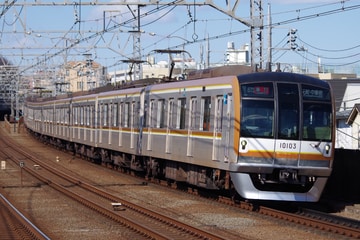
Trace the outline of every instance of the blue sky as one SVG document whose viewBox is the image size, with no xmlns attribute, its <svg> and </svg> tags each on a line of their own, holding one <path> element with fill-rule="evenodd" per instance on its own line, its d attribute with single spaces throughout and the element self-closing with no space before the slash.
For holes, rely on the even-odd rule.
<svg viewBox="0 0 360 240">
<path fill-rule="evenodd" d="M 85 54 L 91 54 L 93 59 L 112 70 L 116 65 L 119 69 L 126 67 L 120 60 L 133 58 L 133 35 L 129 31 L 133 30 L 133 22 L 124 23 L 133 17 L 126 6 L 104 5 L 83 6 L 77 5 L 82 1 L 54 0 L 36 0 L 43 3 L 55 2 L 60 3 L 69 2 L 68 6 L 15 6 L 9 9 L 0 19 L 2 30 L 0 45 L 1 54 L 14 64 L 24 67 L 33 66 L 37 67 L 61 65 L 64 61 L 83 60 Z M 360 1 L 356 0 L 341 1 L 309 0 L 262 0 L 265 16 L 270 2 L 274 27 L 272 33 L 273 61 L 285 64 L 297 65 L 303 68 L 315 65 L 319 58 L 327 69 L 339 71 L 354 71 L 359 72 L 360 58 L 360 27 L 358 23 L 360 19 Z M 168 7 L 156 12 L 156 6 L 149 6 L 141 9 L 141 13 L 149 12 L 146 16 L 141 19 L 141 50 L 142 58 L 154 53 L 153 49 L 175 48 L 180 49 L 184 48 L 197 61 L 201 60 L 200 48 L 205 49 L 205 37 L 210 36 L 210 62 L 215 63 L 224 63 L 227 42 L 234 42 L 236 49 L 250 42 L 250 34 L 247 26 L 208 6 L 195 7 L 191 6 Z M 304 51 L 291 51 L 278 48 L 289 48 L 286 43 L 288 39 L 287 34 L 290 29 L 297 29 L 297 38 L 296 42 Z M 250 11 L 249 0 L 241 0 L 236 15 L 244 19 L 249 19 Z M 155 54 L 156 61 L 167 59 L 167 55 Z M 265 29 L 264 48 L 264 56 L 266 58 L 267 38 Z M 67 51 L 62 50 L 65 46 L 69 46 L 77 42 L 81 42 Z M 30 4 L 37 1 L 18 0 L 17 4 L 25 3 Z M 112 31 L 100 34 L 104 26 Z M 218 4 L 224 5 L 225 0 L 216 0 Z M 98 0 L 99 4 L 112 1 Z M 263 23 L 267 25 L 267 15 Z M 45 64 L 38 65 L 39 60 Z M 168 0 L 160 2 L 172 2 Z M 2 6 L 0 11 L 5 10 Z"/>
</svg>

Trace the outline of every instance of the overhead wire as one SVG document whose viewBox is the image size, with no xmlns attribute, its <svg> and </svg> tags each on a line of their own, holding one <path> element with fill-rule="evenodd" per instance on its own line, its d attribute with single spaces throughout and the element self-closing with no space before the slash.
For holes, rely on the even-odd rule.
<svg viewBox="0 0 360 240">
<path fill-rule="evenodd" d="M 348 11 L 360 8 L 360 4 L 346 7 L 344 5 L 340 8 L 328 11 L 320 12 L 321 13 L 312 14 L 305 16 L 298 16 L 295 18 L 277 22 L 272 24 L 272 26 L 277 26 L 287 24 L 294 22 L 307 20 L 313 18 L 324 16 L 341 12 Z M 191 41 L 186 42 L 182 44 L 171 47 L 169 48 L 177 48 L 180 46 L 184 46 L 184 44 L 194 44 L 195 42 L 210 41 L 237 35 L 249 32 L 249 28 L 244 30 L 236 31 L 229 30 L 231 32 L 219 34 L 214 36 L 205 37 L 201 39 L 196 38 Z M 108 28 L 103 31 L 100 31 L 87 37 L 84 37 L 78 40 L 77 44 L 70 45 L 70 49 L 71 48 L 75 47 L 78 43 L 86 41 L 90 39 L 98 37 L 114 29 L 121 27 L 126 27 L 130 23 L 134 21 L 134 19 L 131 19 L 118 24 L 114 24 L 114 26 Z M 157 6 L 157 7 L 141 15 L 141 17 L 145 17 L 150 15 L 155 12 L 161 11 L 166 7 Z M 162 5 L 168 7 L 173 7 L 165 14 L 168 14 L 176 6 L 171 6 L 178 1 L 174 1 L 166 5 Z M 149 25 L 157 21 L 152 21 L 143 26 Z M 54 57 L 62 52 L 62 51 L 53 54 Z M 51 53 L 49 49 L 44 55 Z M 331 5 L 329 4 L 328 4 L 318 6 L 322 7 L 326 5 Z M 297 11 L 302 11 L 305 9 L 301 9 Z M 338 2 L 332 4 L 338 4 Z M 195 18 L 194 22 L 197 21 Z M 52 57 L 51 55 L 47 58 Z M 340 2 L 345 2 L 344 0 Z M 194 27 L 195 30 L 195 24 Z M 268 26 L 263 26 L 266 27 Z"/>
<path fill-rule="evenodd" d="M 358 60 L 357 60 L 345 63 L 337 64 L 325 63 L 327 64 L 322 63 L 321 65 L 325 66 L 329 66 L 334 67 L 339 66 L 337 67 L 352 65 L 358 63 L 360 63 L 360 59 Z M 308 61 L 313 63 L 318 64 L 318 62 L 310 59 L 310 58 L 302 56 L 300 56 L 304 58 Z M 299 51 L 293 51 L 297 54 L 300 55 Z"/>
<path fill-rule="evenodd" d="M 302 38 L 300 38 L 298 34 L 297 36 L 297 40 L 298 38 L 301 42 L 310 47 L 320 51 L 331 52 L 343 52 L 353 50 L 357 48 L 360 48 L 360 44 L 358 45 L 356 45 L 352 47 L 341 49 L 325 49 L 314 46 L 313 45 L 308 43 L 309 42 L 305 42 Z"/>
<path fill-rule="evenodd" d="M 90 36 L 80 39 L 75 43 L 71 44 L 70 46 L 52 54 L 53 55 L 48 56 L 45 54 L 41 55 L 45 58 L 43 59 L 38 61 L 34 64 L 24 69 L 17 74 L 21 74 L 26 71 L 45 62 L 49 59 L 54 57 L 71 48 L 72 48 L 80 43 L 99 36 L 113 30 L 125 25 L 133 22 L 137 20 L 134 18 L 132 18 L 130 19 L 118 24 L 111 27 L 90 35 Z M 148 16 L 156 12 L 171 6 L 173 4 L 169 4 L 167 5 L 157 6 L 156 8 L 149 11 L 140 15 L 140 17 L 143 17 Z"/>
</svg>

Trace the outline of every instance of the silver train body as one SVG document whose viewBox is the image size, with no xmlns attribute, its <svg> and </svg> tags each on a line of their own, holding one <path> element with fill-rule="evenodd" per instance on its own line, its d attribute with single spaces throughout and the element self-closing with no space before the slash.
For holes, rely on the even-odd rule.
<svg viewBox="0 0 360 240">
<path fill-rule="evenodd" d="M 25 124 L 28 129 L 47 141 L 97 162 L 114 167 L 144 172 L 150 178 L 161 178 L 176 182 L 184 182 L 207 189 L 235 189 L 243 198 L 250 199 L 292 201 L 318 201 L 332 169 L 334 150 L 334 106 L 330 87 L 326 82 L 301 75 L 285 73 L 254 73 L 250 74 L 204 78 L 107 91 L 61 96 L 46 99 L 40 98 L 28 98 L 24 107 Z"/>
</svg>

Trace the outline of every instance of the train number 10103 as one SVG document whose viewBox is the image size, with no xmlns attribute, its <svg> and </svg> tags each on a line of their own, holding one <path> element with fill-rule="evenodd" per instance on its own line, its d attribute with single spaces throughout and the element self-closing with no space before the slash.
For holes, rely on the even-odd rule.
<svg viewBox="0 0 360 240">
<path fill-rule="evenodd" d="M 280 149 L 295 149 L 297 148 L 297 144 L 295 143 L 284 142 L 280 142 L 279 145 Z"/>
</svg>

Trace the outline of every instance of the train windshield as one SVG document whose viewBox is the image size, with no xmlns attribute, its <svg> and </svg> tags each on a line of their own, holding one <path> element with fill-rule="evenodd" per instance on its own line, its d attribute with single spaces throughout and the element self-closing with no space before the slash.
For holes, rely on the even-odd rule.
<svg viewBox="0 0 360 240">
<path fill-rule="evenodd" d="M 303 108 L 303 140 L 313 140 L 330 141 L 331 139 L 332 113 L 330 90 L 318 88 L 313 86 L 304 85 L 302 86 Z"/>
<path fill-rule="evenodd" d="M 240 128 L 242 137 L 273 138 L 295 140 L 301 139 L 315 141 L 317 140 L 326 141 L 331 141 L 332 110 L 329 90 L 303 84 L 302 85 L 291 83 L 278 83 L 275 85 L 271 82 L 241 84 L 241 119 Z"/>
<path fill-rule="evenodd" d="M 257 83 L 255 84 L 245 84 L 241 86 L 241 92 L 243 99 L 241 105 L 241 120 L 241 135 L 245 137 L 253 137 L 274 138 L 274 91 L 272 83 Z"/>
</svg>

